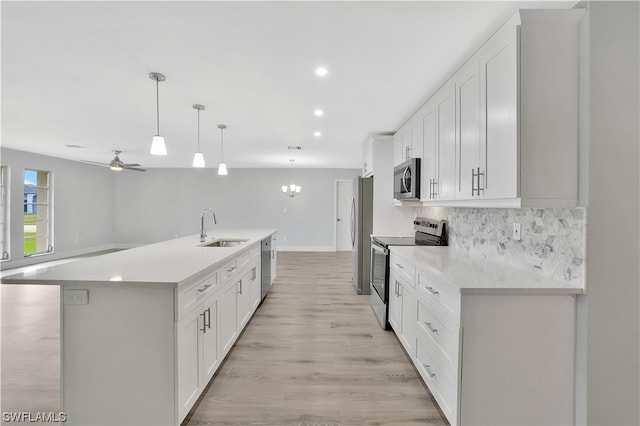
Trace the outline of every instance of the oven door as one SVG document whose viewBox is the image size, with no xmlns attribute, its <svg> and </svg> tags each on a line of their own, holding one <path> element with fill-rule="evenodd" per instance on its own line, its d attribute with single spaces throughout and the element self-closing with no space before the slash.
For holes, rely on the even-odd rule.
<svg viewBox="0 0 640 426">
<path fill-rule="evenodd" d="M 381 301 L 385 304 L 387 303 L 388 295 L 387 288 L 388 282 L 388 258 L 389 250 L 379 245 L 374 241 L 371 242 L 371 262 L 370 281 L 371 287 L 378 295 Z"/>
</svg>

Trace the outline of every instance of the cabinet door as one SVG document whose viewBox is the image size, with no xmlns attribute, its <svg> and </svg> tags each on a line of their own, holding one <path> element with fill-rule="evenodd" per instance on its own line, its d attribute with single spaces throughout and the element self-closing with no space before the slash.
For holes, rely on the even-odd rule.
<svg viewBox="0 0 640 426">
<path fill-rule="evenodd" d="M 203 324 L 201 313 L 201 309 L 197 308 L 181 321 L 177 323 L 178 388 L 178 397 L 179 417 L 181 421 L 196 401 L 202 388 L 202 384 L 200 372 L 200 362 L 199 337 Z"/>
<path fill-rule="evenodd" d="M 240 330 L 244 327 L 250 318 L 251 310 L 250 283 L 252 274 L 251 270 L 243 274 L 243 276 L 236 282 L 237 290 L 237 323 Z"/>
<path fill-rule="evenodd" d="M 405 143 L 406 159 L 413 158 L 422 158 L 423 150 L 423 125 L 420 113 L 418 113 L 412 118 L 408 124 L 408 128 L 407 137 Z"/>
<path fill-rule="evenodd" d="M 401 284 L 397 276 L 392 272 L 389 279 L 389 295 L 388 320 L 397 335 L 401 337 L 402 329 L 402 306 L 401 293 L 399 288 Z"/>
<path fill-rule="evenodd" d="M 416 342 L 416 333 L 415 329 L 417 318 L 417 304 L 415 296 L 415 291 L 412 287 L 402 284 L 401 283 L 400 289 L 402 308 L 401 312 L 402 332 L 400 339 L 411 359 L 415 359 L 416 354 L 416 350 L 415 346 Z"/>
<path fill-rule="evenodd" d="M 496 34 L 479 52 L 480 63 L 481 96 L 483 100 L 481 107 L 483 147 L 485 151 L 482 156 L 486 163 L 484 199 L 514 198 L 519 196 L 519 166 L 518 107 L 518 79 L 517 28 L 508 28 Z"/>
<path fill-rule="evenodd" d="M 226 354 L 233 344 L 237 335 L 237 284 L 226 286 L 219 298 L 219 304 L 220 340 L 221 352 L 220 357 L 223 358 Z"/>
<path fill-rule="evenodd" d="M 404 149 L 403 144 L 403 134 L 405 133 L 403 129 L 401 129 L 394 135 L 393 144 L 393 165 L 396 166 L 400 164 L 404 161 L 405 157 Z"/>
<path fill-rule="evenodd" d="M 251 273 L 249 286 L 249 290 L 251 302 L 251 310 L 253 311 L 259 304 L 261 300 L 261 282 L 260 278 L 261 276 L 260 267 L 259 263 L 251 269 Z"/>
<path fill-rule="evenodd" d="M 441 200 L 451 200 L 455 199 L 456 169 L 456 107 L 455 84 L 448 84 L 441 89 L 437 95 L 438 121 L 438 193 L 437 198 Z"/>
<path fill-rule="evenodd" d="M 481 197 L 483 191 L 485 170 L 480 158 L 481 151 L 480 144 L 480 85 L 479 66 L 477 60 L 471 60 L 457 73 L 456 84 L 458 111 L 458 148 L 459 164 L 457 176 L 456 199 L 462 200 Z"/>
<path fill-rule="evenodd" d="M 203 324 L 201 336 L 202 362 L 203 383 L 205 386 L 214 374 L 219 364 L 220 356 L 218 348 L 218 329 L 217 324 L 218 320 L 217 311 L 217 299 L 211 298 L 209 302 L 205 302 L 202 316 Z"/>
<path fill-rule="evenodd" d="M 438 109 L 435 101 L 430 100 L 425 106 L 421 115 L 423 126 L 423 151 L 421 165 L 421 200 L 428 201 L 434 199 L 437 194 L 437 156 L 438 148 L 437 144 L 438 130 Z"/>
<path fill-rule="evenodd" d="M 271 279 L 272 286 L 276 278 L 277 260 L 277 240 L 275 235 L 272 236 L 271 253 L 271 263 L 270 265 Z"/>
</svg>

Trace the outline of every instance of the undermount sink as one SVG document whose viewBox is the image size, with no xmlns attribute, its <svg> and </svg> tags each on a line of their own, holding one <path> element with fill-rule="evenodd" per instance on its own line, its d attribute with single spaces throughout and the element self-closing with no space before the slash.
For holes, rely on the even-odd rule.
<svg viewBox="0 0 640 426">
<path fill-rule="evenodd" d="M 216 240 L 209 243 L 202 244 L 201 247 L 233 247 L 244 243 L 248 241 L 249 240 L 243 239 L 245 240 L 231 239 L 218 239 L 220 240 Z"/>
</svg>

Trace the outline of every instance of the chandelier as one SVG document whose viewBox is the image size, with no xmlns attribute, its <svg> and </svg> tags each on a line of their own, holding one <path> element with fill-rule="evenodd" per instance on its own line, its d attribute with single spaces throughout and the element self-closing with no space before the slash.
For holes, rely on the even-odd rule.
<svg viewBox="0 0 640 426">
<path fill-rule="evenodd" d="M 293 183 L 293 165 L 294 159 L 290 159 L 291 167 L 291 180 L 289 185 L 282 185 L 281 189 L 284 194 L 289 196 L 290 197 L 294 197 L 301 192 L 301 187 Z"/>
</svg>

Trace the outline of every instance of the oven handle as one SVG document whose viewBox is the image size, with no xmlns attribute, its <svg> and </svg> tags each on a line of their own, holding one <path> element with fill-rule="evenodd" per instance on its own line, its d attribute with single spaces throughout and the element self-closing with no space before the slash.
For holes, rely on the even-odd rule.
<svg viewBox="0 0 640 426">
<path fill-rule="evenodd" d="M 374 250 L 384 254 L 385 256 L 388 255 L 389 251 L 388 249 L 378 245 L 378 244 L 373 241 L 372 240 L 371 248 L 372 246 L 372 250 Z"/>
</svg>

